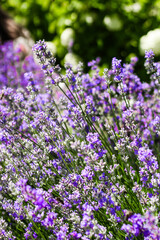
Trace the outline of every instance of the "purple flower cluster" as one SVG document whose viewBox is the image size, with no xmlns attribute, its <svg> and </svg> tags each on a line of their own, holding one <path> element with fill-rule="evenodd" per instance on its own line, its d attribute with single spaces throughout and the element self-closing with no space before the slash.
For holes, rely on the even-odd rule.
<svg viewBox="0 0 160 240">
<path fill-rule="evenodd" d="M 18 58 L 19 53 L 7 45 L 1 47 L 8 69 L 4 69 L 3 61 L 0 62 L 1 76 L 0 103 L 0 204 L 0 239 L 46 239 L 69 240 L 80 239 L 84 240 L 95 239 L 109 240 L 118 239 L 160 239 L 160 156 L 159 152 L 160 142 L 160 128 L 159 123 L 160 105 L 158 77 L 159 73 L 159 65 L 154 60 L 152 52 L 147 52 L 145 66 L 151 77 L 151 83 L 143 83 L 133 71 L 138 58 L 132 58 L 130 63 L 122 65 L 122 61 L 113 57 L 112 68 L 104 71 L 104 75 L 100 74 L 98 64 L 99 58 L 89 63 L 91 70 L 90 74 L 84 74 L 81 63 L 73 70 L 71 65 L 66 65 L 65 73 L 59 67 L 44 41 L 39 41 L 33 48 L 35 54 L 39 60 L 42 69 L 34 68 L 32 61 L 22 62 L 17 60 L 11 65 L 10 54 Z M 37 77 L 40 72 L 43 77 L 41 82 Z M 25 67 L 20 69 L 21 64 Z M 15 74 L 11 74 L 12 69 Z M 20 73 L 16 72 L 19 68 Z"/>
<path fill-rule="evenodd" d="M 34 73 L 34 81 L 39 83 L 37 84 L 42 84 L 43 82 L 43 73 L 38 65 L 35 61 L 33 57 L 34 56 L 28 56 L 24 59 L 22 59 L 21 54 L 21 49 L 19 48 L 15 48 L 13 42 L 9 41 L 4 44 L 5 45 L 0 45 L 0 86 L 1 88 L 5 86 L 8 87 L 18 88 L 19 87 L 26 87 L 28 84 L 27 77 L 26 79 L 24 73 L 30 72 Z"/>
<path fill-rule="evenodd" d="M 144 237 L 145 240 L 154 239 L 158 240 L 159 238 L 160 240 L 160 228 L 157 227 L 157 219 L 154 215 L 149 212 L 146 212 L 143 216 L 139 214 L 134 214 L 127 220 L 133 225 L 128 224 L 124 224 L 121 229 L 127 232 L 127 233 L 137 237 L 140 236 Z"/>
</svg>

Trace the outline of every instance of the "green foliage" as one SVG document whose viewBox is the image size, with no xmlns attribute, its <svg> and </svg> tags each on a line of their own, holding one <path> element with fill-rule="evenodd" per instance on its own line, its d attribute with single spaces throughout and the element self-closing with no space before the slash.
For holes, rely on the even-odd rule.
<svg viewBox="0 0 160 240">
<path fill-rule="evenodd" d="M 44 39 L 47 41 L 52 41 L 56 58 L 62 64 L 67 53 L 70 47 L 63 43 L 62 36 L 63 31 L 67 28 L 71 28 L 73 31 L 73 42 L 72 51 L 75 55 L 70 57 L 75 58 L 75 62 L 81 59 L 85 64 L 98 56 L 102 58 L 102 62 L 110 63 L 113 56 L 117 56 L 123 60 L 128 61 L 131 56 L 136 55 L 140 58 L 138 69 L 138 73 L 143 72 L 142 65 L 143 58 L 140 54 L 139 43 L 141 37 L 151 30 L 159 27 L 160 17 L 160 0 L 154 0 L 150 1 L 146 0 L 120 0 L 113 1 L 111 0 L 90 0 L 86 1 L 74 0 L 65 0 L 67 1 L 58 0 L 54 1 L 50 0 L 40 1 L 42 0 L 30 0 L 26 1 L 18 0 L 11 0 L 5 1 L 3 0 L 1 6 L 7 10 L 14 16 L 16 21 L 22 24 L 28 28 L 34 40 Z"/>
</svg>

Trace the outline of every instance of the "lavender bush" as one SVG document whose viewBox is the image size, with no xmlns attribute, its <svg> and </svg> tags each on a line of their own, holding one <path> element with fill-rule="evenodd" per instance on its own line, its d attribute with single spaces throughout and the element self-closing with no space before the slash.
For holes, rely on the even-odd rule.
<svg viewBox="0 0 160 240">
<path fill-rule="evenodd" d="M 152 51 L 146 52 L 145 59 L 145 68 L 151 79 L 150 83 L 141 82 L 133 70 L 138 58 L 132 58 L 130 64 L 122 64 L 121 60 L 113 58 L 111 70 L 105 68 L 104 75 L 99 75 L 98 60 L 90 62 L 91 74 L 84 74 L 81 62 L 74 71 L 68 63 L 64 74 L 57 64 L 55 59 L 47 48 L 44 41 L 39 41 L 34 47 L 34 52 L 38 58 L 45 76 L 43 85 L 39 84 L 30 68 L 26 69 L 23 80 L 28 83 L 26 88 L 14 88 L 5 84 L 0 91 L 0 148 L 1 152 L 0 161 L 0 239 L 55 239 L 59 240 L 78 239 L 86 240 L 93 239 L 111 239 L 115 240 L 128 239 L 160 239 L 160 172 L 159 168 L 160 160 L 159 148 L 160 144 L 160 119 L 159 115 L 160 107 L 160 100 L 159 96 L 160 88 L 160 64 L 154 62 L 154 55 Z M 11 81 L 11 76 L 7 76 L 7 81 Z"/>
</svg>

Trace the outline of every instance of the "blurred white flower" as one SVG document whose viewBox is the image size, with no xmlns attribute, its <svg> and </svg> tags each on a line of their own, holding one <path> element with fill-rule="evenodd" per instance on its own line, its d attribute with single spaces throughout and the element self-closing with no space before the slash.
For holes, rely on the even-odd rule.
<svg viewBox="0 0 160 240">
<path fill-rule="evenodd" d="M 94 20 L 93 17 L 94 16 L 88 15 L 87 14 L 85 19 L 87 24 L 89 24 L 89 25 L 93 23 Z"/>
<path fill-rule="evenodd" d="M 150 31 L 145 35 L 140 38 L 139 49 L 141 54 L 144 55 L 146 50 L 148 50 L 152 49 L 155 54 L 158 55 L 160 54 L 160 29 L 156 28 L 158 29 L 155 29 L 151 31 Z"/>
<path fill-rule="evenodd" d="M 130 5 L 126 5 L 124 6 L 124 10 L 127 12 L 132 12 L 137 13 L 141 10 L 141 6 L 140 3 L 136 2 L 136 3 Z"/>
<path fill-rule="evenodd" d="M 62 33 L 60 39 L 61 37 L 61 44 L 66 47 L 69 47 L 70 43 L 74 40 L 74 32 L 72 28 L 66 28 Z"/>
<path fill-rule="evenodd" d="M 54 56 L 56 54 L 57 50 L 57 49 L 54 43 L 50 41 L 49 41 L 47 42 L 46 42 L 48 50 L 50 50 L 53 54 Z"/>
<path fill-rule="evenodd" d="M 64 23 L 65 23 L 66 26 L 69 25 L 73 24 L 71 23 L 73 22 L 69 19 L 65 19 Z"/>
<path fill-rule="evenodd" d="M 80 60 L 79 56 L 73 53 L 67 53 L 64 58 L 64 62 L 67 63 L 71 64 L 73 68 L 74 69 L 75 69 L 80 61 Z"/>
<path fill-rule="evenodd" d="M 113 15 L 111 16 L 105 16 L 104 20 L 103 21 L 108 30 L 113 31 L 118 31 L 122 29 L 122 24 L 123 26 L 122 22 L 118 16 L 119 15 Z"/>
</svg>

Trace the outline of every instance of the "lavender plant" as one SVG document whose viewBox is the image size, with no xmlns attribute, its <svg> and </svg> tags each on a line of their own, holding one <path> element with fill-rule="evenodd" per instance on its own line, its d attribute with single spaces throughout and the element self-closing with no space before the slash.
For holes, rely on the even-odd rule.
<svg viewBox="0 0 160 240">
<path fill-rule="evenodd" d="M 150 83 L 142 83 L 139 78 L 134 72 L 134 67 L 138 59 L 132 58 L 130 64 L 122 64 L 121 60 L 113 58 L 111 69 L 105 69 L 104 74 L 100 75 L 97 60 L 88 63 L 92 70 L 90 74 L 84 74 L 82 64 L 78 65 L 76 71 L 67 63 L 64 75 L 43 40 L 39 41 L 33 48 L 45 74 L 43 87 L 35 81 L 34 76 L 30 70 L 24 74 L 24 78 L 27 83 L 27 89 L 19 88 L 15 90 L 5 86 L 1 89 L 0 110 L 0 147 L 1 151 L 0 164 L 0 195 L 1 199 L 0 206 L 0 233 L 1 239 L 80 239 L 84 240 L 95 239 L 156 239 L 160 239 L 160 201 L 159 197 L 160 179 L 159 166 L 160 162 L 159 145 L 160 124 L 159 111 L 160 102 L 159 93 L 159 63 L 154 63 L 154 52 L 146 52 L 145 67 L 151 79 Z"/>
<path fill-rule="evenodd" d="M 24 59 L 24 55 L 20 47 L 20 45 L 18 48 L 14 46 L 13 41 L 9 41 L 4 44 L 0 46 L 0 87 L 2 88 L 3 86 L 15 88 L 21 87 L 25 88 L 26 87 L 28 83 L 24 77 L 24 73 L 31 71 L 34 75 L 34 81 L 38 81 L 39 85 L 43 83 L 43 73 L 40 68 L 40 67 L 35 61 L 32 55 L 28 56 Z"/>
</svg>

